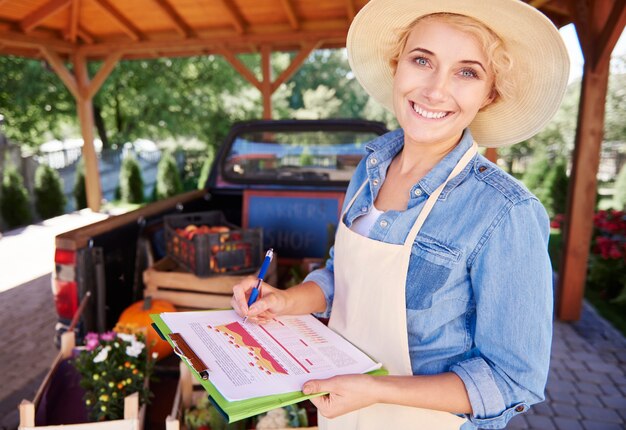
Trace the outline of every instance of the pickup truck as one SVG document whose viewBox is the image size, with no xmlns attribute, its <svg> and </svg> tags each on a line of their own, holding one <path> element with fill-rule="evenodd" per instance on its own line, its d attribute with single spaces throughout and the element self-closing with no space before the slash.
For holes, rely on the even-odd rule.
<svg viewBox="0 0 626 430">
<path fill-rule="evenodd" d="M 139 209 L 61 234 L 56 237 L 55 268 L 53 290 L 58 319 L 56 330 L 57 344 L 60 335 L 67 330 L 84 296 L 89 292 L 91 297 L 81 315 L 81 320 L 76 329 L 79 337 L 89 331 L 103 332 L 115 326 L 121 312 L 131 304 L 143 298 L 142 273 L 152 262 L 166 255 L 163 230 L 165 215 L 220 210 L 229 222 L 238 226 L 263 228 L 263 248 L 271 247 L 277 252 L 279 264 L 296 263 L 306 258 L 324 258 L 334 239 L 334 233 L 346 187 L 357 164 L 365 154 L 365 143 L 388 131 L 382 123 L 360 120 L 265 120 L 236 123 L 217 152 L 205 188 L 149 204 Z"/>
</svg>

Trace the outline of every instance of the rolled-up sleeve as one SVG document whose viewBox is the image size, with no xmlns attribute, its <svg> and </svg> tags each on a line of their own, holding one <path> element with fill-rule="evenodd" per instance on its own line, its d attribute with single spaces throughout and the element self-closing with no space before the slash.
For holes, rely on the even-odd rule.
<svg viewBox="0 0 626 430">
<path fill-rule="evenodd" d="M 311 281 L 317 284 L 323 292 L 326 300 L 326 308 L 324 312 L 318 313 L 314 313 L 314 315 L 320 318 L 329 318 L 332 306 L 334 295 L 334 268 L 333 264 L 334 258 L 334 248 L 331 248 L 330 253 L 330 257 L 326 262 L 326 267 L 318 269 L 310 273 L 305 277 L 304 282 Z"/>
<path fill-rule="evenodd" d="M 476 303 L 476 323 L 474 341 L 474 357 L 453 365 L 450 370 L 457 374 L 464 382 L 473 411 L 472 415 L 467 417 L 475 426 L 488 429 L 504 428 L 512 417 L 527 410 L 533 404 L 543 400 L 549 365 L 552 330 L 553 306 L 553 283 L 552 270 L 547 250 L 549 234 L 549 220 L 544 209 L 536 199 L 529 198 L 504 209 L 485 233 L 479 245 L 469 258 L 471 282 Z"/>
</svg>

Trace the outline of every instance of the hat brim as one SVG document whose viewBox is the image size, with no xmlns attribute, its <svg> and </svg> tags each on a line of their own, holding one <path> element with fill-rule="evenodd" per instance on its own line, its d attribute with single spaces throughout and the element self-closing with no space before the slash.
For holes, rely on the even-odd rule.
<svg viewBox="0 0 626 430">
<path fill-rule="evenodd" d="M 559 108 L 566 89 L 569 75 L 569 56 L 562 38 L 551 21 L 536 9 L 518 0 L 371 0 L 356 15 L 350 27 L 347 38 L 348 59 L 353 72 L 359 82 L 370 95 L 393 113 L 393 71 L 389 62 L 391 49 L 397 42 L 398 30 L 403 29 L 420 16 L 444 12 L 469 16 L 483 23 L 492 30 L 504 41 L 505 47 L 513 62 L 511 76 L 515 89 L 514 97 L 502 99 L 478 113 L 470 127 L 473 136 L 479 145 L 490 147 L 506 146 L 526 140 L 542 130 Z"/>
</svg>

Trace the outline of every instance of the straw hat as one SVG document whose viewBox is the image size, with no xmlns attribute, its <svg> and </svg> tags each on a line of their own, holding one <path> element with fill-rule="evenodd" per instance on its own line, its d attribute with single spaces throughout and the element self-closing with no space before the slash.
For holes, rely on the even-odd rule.
<svg viewBox="0 0 626 430">
<path fill-rule="evenodd" d="M 469 16 L 483 23 L 492 30 L 504 41 L 505 47 L 514 62 L 511 76 L 516 89 L 515 97 L 500 100 L 479 113 L 470 125 L 471 132 L 479 145 L 491 147 L 510 145 L 527 139 L 539 132 L 553 116 L 559 107 L 566 88 L 570 69 L 568 54 L 561 36 L 551 21 L 536 9 L 518 0 L 370 0 L 355 17 L 348 32 L 347 45 L 349 63 L 358 81 L 372 97 L 393 112 L 393 72 L 389 62 L 391 49 L 397 42 L 398 32 L 422 15 L 445 12 Z"/>
</svg>

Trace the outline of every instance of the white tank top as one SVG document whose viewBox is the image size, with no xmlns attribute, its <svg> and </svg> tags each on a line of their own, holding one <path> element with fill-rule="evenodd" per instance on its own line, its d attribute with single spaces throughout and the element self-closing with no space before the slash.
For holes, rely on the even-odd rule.
<svg viewBox="0 0 626 430">
<path fill-rule="evenodd" d="M 373 204 L 371 210 L 366 214 L 356 219 L 351 226 L 351 230 L 365 237 L 369 237 L 369 232 L 371 228 L 376 222 L 380 215 L 384 213 L 384 211 L 379 211 Z"/>
</svg>

